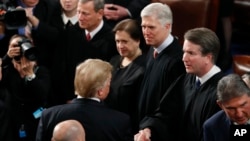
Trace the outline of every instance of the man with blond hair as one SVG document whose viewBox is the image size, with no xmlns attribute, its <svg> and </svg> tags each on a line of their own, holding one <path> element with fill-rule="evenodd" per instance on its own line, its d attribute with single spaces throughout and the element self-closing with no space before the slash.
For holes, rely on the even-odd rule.
<svg viewBox="0 0 250 141">
<path fill-rule="evenodd" d="M 75 83 L 75 93 L 78 97 L 75 99 L 73 99 L 71 103 L 57 106 L 44 110 L 41 116 L 39 125 L 37 133 L 36 141 L 46 141 L 50 140 L 52 136 L 53 130 L 57 123 L 65 120 L 72 119 L 79 121 L 85 129 L 86 137 L 86 141 L 132 141 L 133 137 L 132 137 L 130 120 L 128 115 L 111 109 L 104 105 L 103 101 L 108 95 L 110 86 L 112 66 L 107 62 L 103 61 L 99 59 L 88 59 L 78 65 L 76 69 L 75 78 L 74 85 Z"/>
</svg>

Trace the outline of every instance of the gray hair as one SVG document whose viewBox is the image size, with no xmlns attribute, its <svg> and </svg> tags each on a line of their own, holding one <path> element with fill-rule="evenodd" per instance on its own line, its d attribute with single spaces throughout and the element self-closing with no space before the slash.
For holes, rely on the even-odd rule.
<svg viewBox="0 0 250 141">
<path fill-rule="evenodd" d="M 198 27 L 200 28 L 196 28 L 188 30 L 184 35 L 184 39 L 189 41 L 193 43 L 201 46 L 201 51 L 202 55 L 206 55 L 210 53 L 211 53 L 213 57 L 212 58 L 214 65 L 217 59 L 220 48 L 220 43 L 219 39 L 215 33 L 215 32 L 207 28 L 203 27 Z"/>
<path fill-rule="evenodd" d="M 165 23 L 169 23 L 172 24 L 173 23 L 173 19 L 172 12 L 169 6 L 165 4 L 161 3 L 152 3 L 150 4 L 145 7 L 144 8 L 141 12 L 141 17 L 145 17 L 150 16 L 150 17 L 152 16 L 159 20 L 159 22 L 163 25 L 167 24 Z"/>
<path fill-rule="evenodd" d="M 94 3 L 94 9 L 96 12 L 100 10 L 100 9 L 104 9 L 105 0 L 104 2 L 104 0 L 79 0 L 80 3 L 85 3 L 91 1 L 95 2 Z"/>
<path fill-rule="evenodd" d="M 245 95 L 246 93 L 249 97 L 250 95 L 250 90 L 246 84 L 238 74 L 230 74 L 226 76 L 225 76 L 218 82 L 217 91 L 217 97 L 218 101 L 223 102 L 225 102 L 233 98 L 239 97 Z"/>
</svg>

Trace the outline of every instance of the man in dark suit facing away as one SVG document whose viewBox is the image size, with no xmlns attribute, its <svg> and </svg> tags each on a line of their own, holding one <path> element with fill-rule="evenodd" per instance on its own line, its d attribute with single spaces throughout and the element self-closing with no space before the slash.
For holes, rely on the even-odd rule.
<svg viewBox="0 0 250 141">
<path fill-rule="evenodd" d="M 68 104 L 55 106 L 43 111 L 40 119 L 39 126 L 37 132 L 36 141 L 50 141 L 52 136 L 53 130 L 57 123 L 65 120 L 72 119 L 79 121 L 85 129 L 86 137 L 86 141 L 132 141 L 133 139 L 131 130 L 131 126 L 129 116 L 123 113 L 110 109 L 104 105 L 103 101 L 107 96 L 109 92 L 111 78 L 111 74 L 112 66 L 107 62 L 103 61 L 99 59 L 87 59 L 82 63 L 77 66 L 76 71 L 75 82 L 74 80 L 75 88 L 75 92 L 78 97 Z"/>
</svg>

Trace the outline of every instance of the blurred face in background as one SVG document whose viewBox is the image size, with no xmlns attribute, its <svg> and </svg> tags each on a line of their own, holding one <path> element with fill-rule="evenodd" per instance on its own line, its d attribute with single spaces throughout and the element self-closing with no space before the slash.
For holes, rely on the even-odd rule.
<svg viewBox="0 0 250 141">
<path fill-rule="evenodd" d="M 60 3 L 63 9 L 63 10 L 68 11 L 68 12 L 73 11 L 77 9 L 78 0 L 60 0 Z"/>
<path fill-rule="evenodd" d="M 79 24 L 80 27 L 86 29 L 90 32 L 94 30 L 100 23 L 103 18 L 103 9 L 98 10 L 100 11 L 95 11 L 94 7 L 94 3 L 93 1 L 89 1 L 85 3 L 83 3 L 79 2 L 77 7 L 77 11 Z"/>
<path fill-rule="evenodd" d="M 136 40 L 132 39 L 130 35 L 125 31 L 118 31 L 120 30 L 116 31 L 115 36 L 116 44 L 118 52 L 119 52 L 120 56 L 129 58 L 133 57 L 136 53 L 136 52 L 139 48 L 140 41 L 138 40 Z"/>
<path fill-rule="evenodd" d="M 39 1 L 40 0 L 22 0 L 23 3 L 28 7 L 33 7 L 37 5 Z"/>
</svg>

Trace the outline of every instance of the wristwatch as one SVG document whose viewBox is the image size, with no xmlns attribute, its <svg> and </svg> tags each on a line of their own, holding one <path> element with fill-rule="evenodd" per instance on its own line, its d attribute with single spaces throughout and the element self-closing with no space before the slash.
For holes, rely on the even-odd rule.
<svg viewBox="0 0 250 141">
<path fill-rule="evenodd" d="M 32 76 L 27 76 L 24 78 L 28 81 L 33 81 L 31 80 L 35 79 L 36 75 L 34 74 L 30 75 Z"/>
</svg>

